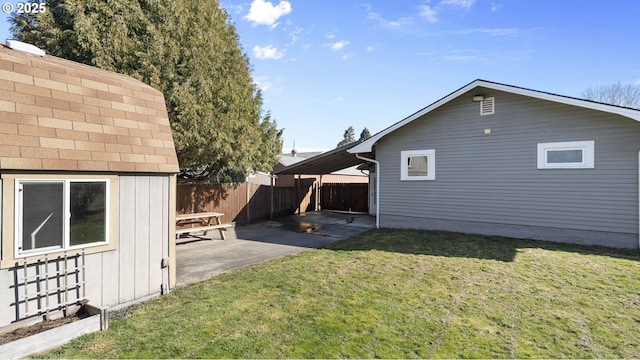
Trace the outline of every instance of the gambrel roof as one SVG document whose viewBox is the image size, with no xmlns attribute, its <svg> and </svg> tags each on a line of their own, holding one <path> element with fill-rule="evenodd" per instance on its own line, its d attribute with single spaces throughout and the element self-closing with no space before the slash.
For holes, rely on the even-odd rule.
<svg viewBox="0 0 640 360">
<path fill-rule="evenodd" d="M 488 89 L 500 91 L 571 105 L 620 115 L 640 122 L 640 110 L 612 105 L 581 99 L 539 91 L 478 79 L 470 83 L 424 108 L 417 112 L 385 129 L 363 142 L 347 150 L 350 153 L 368 153 L 372 151 L 375 143 L 384 136 L 438 108 L 452 100 L 475 89 Z M 474 91 L 473 95 L 483 95 L 480 93 L 476 94 Z"/>
<path fill-rule="evenodd" d="M 0 170 L 43 170 L 162 173 L 177 173 L 179 169 L 163 94 L 149 86 L 133 78 L 48 55 L 42 57 L 24 53 L 0 45 Z"/>
</svg>

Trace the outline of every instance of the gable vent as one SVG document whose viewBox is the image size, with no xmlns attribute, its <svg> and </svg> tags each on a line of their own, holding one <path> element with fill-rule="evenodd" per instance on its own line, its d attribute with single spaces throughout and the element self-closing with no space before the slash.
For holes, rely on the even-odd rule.
<svg viewBox="0 0 640 360">
<path fill-rule="evenodd" d="M 480 103 L 480 115 L 490 115 L 495 113 L 495 104 L 494 99 L 492 96 L 491 98 L 487 98 L 483 99 Z"/>
</svg>

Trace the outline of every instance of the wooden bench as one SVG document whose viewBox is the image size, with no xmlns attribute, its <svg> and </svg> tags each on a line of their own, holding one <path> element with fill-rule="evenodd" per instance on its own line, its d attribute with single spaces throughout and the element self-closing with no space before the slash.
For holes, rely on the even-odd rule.
<svg viewBox="0 0 640 360">
<path fill-rule="evenodd" d="M 226 240 L 224 232 L 227 228 L 232 227 L 232 224 L 222 224 L 221 219 L 224 213 L 210 212 L 201 212 L 203 213 L 181 214 L 176 216 L 176 227 L 187 225 L 197 225 L 197 226 L 187 227 L 176 229 L 176 236 L 183 234 L 186 234 L 194 232 L 204 232 L 205 234 L 210 230 L 218 230 L 222 239 Z"/>
</svg>

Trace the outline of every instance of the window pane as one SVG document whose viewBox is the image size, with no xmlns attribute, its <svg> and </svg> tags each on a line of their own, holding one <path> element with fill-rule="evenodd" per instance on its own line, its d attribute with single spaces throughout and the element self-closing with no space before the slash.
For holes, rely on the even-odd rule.
<svg viewBox="0 0 640 360">
<path fill-rule="evenodd" d="M 583 163 L 583 150 L 548 150 L 547 153 L 547 163 Z"/>
<path fill-rule="evenodd" d="M 70 208 L 71 212 L 70 227 L 70 246 L 106 241 L 106 183 L 102 182 L 72 182 L 70 185 Z"/>
<path fill-rule="evenodd" d="M 22 250 L 31 250 L 55 246 L 58 247 L 63 247 L 63 231 L 64 223 L 63 219 L 64 207 L 63 195 L 64 191 L 63 183 L 22 183 L 22 205 L 23 209 L 22 218 Z"/>
<path fill-rule="evenodd" d="M 408 164 L 408 173 L 407 171 L 408 176 L 428 176 L 427 166 L 428 162 L 428 156 L 413 156 L 409 157 Z"/>
</svg>

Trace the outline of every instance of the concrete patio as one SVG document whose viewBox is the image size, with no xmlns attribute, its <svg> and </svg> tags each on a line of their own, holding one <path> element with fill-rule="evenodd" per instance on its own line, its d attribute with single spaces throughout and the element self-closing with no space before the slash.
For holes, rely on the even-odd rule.
<svg viewBox="0 0 640 360">
<path fill-rule="evenodd" d="M 246 226 L 239 226 L 228 229 L 226 233 L 227 240 L 221 240 L 217 231 L 212 231 L 206 236 L 195 237 L 191 239 L 181 239 L 176 247 L 177 263 L 177 286 L 181 287 L 191 283 L 201 281 L 230 270 L 243 267 L 286 255 L 298 253 L 306 249 L 322 247 L 332 242 L 350 237 L 375 227 L 375 218 L 369 215 L 331 212 L 312 212 L 299 215 L 293 215 Z"/>
</svg>

